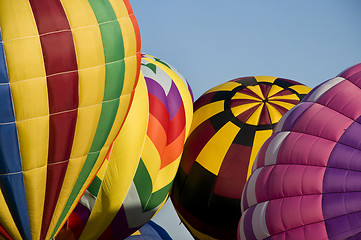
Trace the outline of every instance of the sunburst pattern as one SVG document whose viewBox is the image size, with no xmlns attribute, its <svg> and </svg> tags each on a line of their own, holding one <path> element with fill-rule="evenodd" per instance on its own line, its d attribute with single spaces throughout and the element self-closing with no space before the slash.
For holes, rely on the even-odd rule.
<svg viewBox="0 0 361 240">
<path fill-rule="evenodd" d="M 181 164 L 174 182 L 172 194 L 172 201 L 182 220 L 196 239 L 236 239 L 237 226 L 240 216 L 240 199 L 244 185 L 250 173 L 252 165 L 259 149 L 265 140 L 272 134 L 272 130 L 284 114 L 301 100 L 311 89 L 299 83 L 290 80 L 265 76 L 258 77 L 248 77 L 236 79 L 217 86 L 203 94 L 194 104 L 194 115 L 190 135 L 187 139 L 182 157 Z"/>
</svg>

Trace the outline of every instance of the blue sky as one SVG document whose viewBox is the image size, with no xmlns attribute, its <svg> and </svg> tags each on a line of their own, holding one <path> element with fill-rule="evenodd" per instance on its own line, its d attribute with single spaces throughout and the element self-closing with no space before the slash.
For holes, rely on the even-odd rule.
<svg viewBox="0 0 361 240">
<path fill-rule="evenodd" d="M 179 70 L 189 83 L 196 99 L 207 90 L 215 86 L 238 77 L 264 75 L 287 78 L 300 82 L 311 87 L 315 86 L 335 76 L 348 67 L 361 62 L 361 0 L 355 0 L 242 0 L 182 0 L 130 0 L 141 31 L 142 47 L 142 52 L 155 56 L 169 63 Z M 176 240 L 183 240 L 192 239 L 180 222 L 170 204 L 168 203 L 154 219 L 159 224 Z"/>
</svg>

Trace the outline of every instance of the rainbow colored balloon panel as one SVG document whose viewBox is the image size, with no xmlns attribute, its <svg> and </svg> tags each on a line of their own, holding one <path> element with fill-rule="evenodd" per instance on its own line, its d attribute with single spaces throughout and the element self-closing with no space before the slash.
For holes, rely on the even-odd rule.
<svg viewBox="0 0 361 240">
<path fill-rule="evenodd" d="M 115 141 L 108 161 L 106 161 L 69 218 L 67 229 L 63 230 L 72 233 L 76 239 L 123 239 L 139 229 L 151 219 L 166 201 L 176 173 L 178 168 L 185 140 L 191 125 L 193 113 L 193 99 L 191 90 L 185 79 L 180 75 L 176 69 L 158 58 L 143 54 L 142 59 L 141 74 L 136 91 L 133 103 L 123 128 Z"/>
</svg>

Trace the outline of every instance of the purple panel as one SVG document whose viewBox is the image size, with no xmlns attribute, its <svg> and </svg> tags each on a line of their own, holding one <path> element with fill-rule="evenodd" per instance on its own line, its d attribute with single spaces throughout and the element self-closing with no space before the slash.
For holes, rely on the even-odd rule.
<svg viewBox="0 0 361 240">
<path fill-rule="evenodd" d="M 343 193 L 331 193 L 327 194 L 324 194 L 322 198 L 322 208 L 324 220 L 325 219 L 335 218 L 337 216 L 338 216 L 346 214 L 345 204 L 344 200 L 345 194 Z"/>
<path fill-rule="evenodd" d="M 360 232 L 361 232 L 361 225 L 359 224 L 361 221 L 361 212 L 356 212 L 354 213 L 327 220 L 325 223 L 329 239 L 349 239 L 347 238 L 353 236 L 356 234 Z"/>
<path fill-rule="evenodd" d="M 361 192 L 343 192 L 339 193 L 333 193 L 323 194 L 322 204 L 324 219 L 332 219 L 337 218 L 346 214 L 349 214 L 361 210 L 361 204 L 360 206 L 361 198 Z"/>
<path fill-rule="evenodd" d="M 88 208 L 83 205 L 79 203 L 80 204 L 77 204 L 73 212 L 75 212 L 80 218 L 82 220 L 83 226 L 85 226 L 89 218 L 91 212 Z"/>
<path fill-rule="evenodd" d="M 167 101 L 166 96 L 164 90 L 160 84 L 154 80 L 150 78 L 146 77 L 144 77 L 146 82 L 148 93 L 153 95 L 157 97 L 163 104 L 165 106 L 167 106 Z"/>
<path fill-rule="evenodd" d="M 129 236 L 128 232 L 127 232 L 129 228 L 125 212 L 123 204 L 112 221 L 110 225 L 111 232 L 114 238 L 119 238 L 119 236 L 123 236 L 123 238 Z"/>
<path fill-rule="evenodd" d="M 316 102 L 326 106 L 354 120 L 361 115 L 360 101 L 361 89 L 357 87 L 352 83 L 348 81 L 342 81 L 334 87 L 330 89 L 321 96 Z"/>
<path fill-rule="evenodd" d="M 253 231 L 252 224 L 252 219 L 253 213 L 255 209 L 255 207 L 251 207 L 244 213 L 245 217 L 244 215 L 244 233 L 247 240 L 256 240 L 256 238 Z"/>
<path fill-rule="evenodd" d="M 300 104 L 293 108 L 289 115 L 288 114 L 287 119 L 288 120 L 284 121 L 282 129 L 284 131 L 291 131 L 301 115 L 314 103 L 304 102 L 300 103 Z"/>
<path fill-rule="evenodd" d="M 351 147 L 338 143 L 337 143 L 333 150 L 329 159 L 328 166 L 330 167 L 346 169 L 351 169 L 355 171 L 361 171 L 361 151 Z"/>
<path fill-rule="evenodd" d="M 361 130 L 361 124 L 357 122 L 353 122 L 345 131 L 341 138 L 340 137 L 339 143 L 341 143 L 354 148 L 359 149 L 361 150 L 361 140 L 360 136 Z"/>
<path fill-rule="evenodd" d="M 169 115 L 169 121 L 171 121 L 178 112 L 180 107 L 182 104 L 182 99 L 178 90 L 178 89 L 174 83 L 173 81 L 169 92 L 167 96 L 168 109 Z"/>
<path fill-rule="evenodd" d="M 325 172 L 323 188 L 324 189 L 324 193 L 336 193 L 361 191 L 361 186 L 360 182 L 361 176 L 361 172 L 355 171 L 349 171 L 349 170 L 333 168 L 329 167 Z"/>
<path fill-rule="evenodd" d="M 361 239 L 361 231 L 358 232 L 353 235 L 353 236 L 348 238 L 348 240 L 357 240 Z"/>
<path fill-rule="evenodd" d="M 360 117 L 357 118 L 356 121 L 357 122 L 361 124 L 361 114 Z"/>
<path fill-rule="evenodd" d="M 339 192 L 341 193 L 345 192 L 345 188 L 344 188 L 346 180 L 346 176 L 347 172 L 343 169 L 332 168 L 328 167 L 325 173 L 323 184 L 323 189 L 324 193 L 335 193 Z"/>
</svg>

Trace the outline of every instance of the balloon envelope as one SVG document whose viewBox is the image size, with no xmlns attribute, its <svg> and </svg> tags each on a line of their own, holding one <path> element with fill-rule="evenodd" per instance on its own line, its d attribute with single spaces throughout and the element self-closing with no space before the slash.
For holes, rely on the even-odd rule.
<svg viewBox="0 0 361 240">
<path fill-rule="evenodd" d="M 133 132 L 129 131 L 122 141 L 117 138 L 109 158 L 109 163 L 97 176 L 91 184 L 72 215 L 79 215 L 82 221 L 72 223 L 71 215 L 69 229 L 77 229 L 76 237 L 82 239 L 94 238 L 105 239 L 118 239 L 127 237 L 149 221 L 166 201 L 176 173 L 178 168 L 185 140 L 189 130 L 193 112 L 193 103 L 191 90 L 184 78 L 172 67 L 160 59 L 145 54 L 142 56 L 141 77 L 138 83 L 146 85 L 145 93 L 141 93 L 148 97 L 146 102 L 136 101 L 132 106 L 127 121 L 135 112 L 140 116 L 147 116 L 146 127 L 144 131 L 144 137 L 130 144 L 128 137 L 133 136 Z M 129 167 L 119 168 L 115 173 L 111 172 L 115 165 L 109 165 L 118 160 L 123 161 L 137 163 L 137 168 L 134 174 L 116 182 L 116 178 L 121 178 L 125 172 L 132 172 Z M 131 126 L 136 131 L 140 131 L 135 119 L 125 123 L 120 135 Z M 137 152 L 139 156 L 127 157 L 118 157 L 125 152 Z M 146 114 L 139 114 L 139 107 L 148 109 Z M 120 191 L 127 194 L 121 198 L 117 193 Z M 129 185 L 119 185 L 130 180 Z M 141 147 L 135 151 L 134 146 Z M 127 143 L 130 147 L 123 147 Z M 116 145 L 118 141 L 123 143 Z M 137 85 L 136 98 L 138 93 Z"/>
<path fill-rule="evenodd" d="M 314 88 L 303 100 L 304 101 L 287 113 L 278 124 L 273 135 L 266 142 L 260 150 L 254 166 L 253 172 L 244 189 L 241 205 L 243 213 L 239 226 L 239 239 L 359 239 L 361 235 L 361 204 L 360 183 L 361 157 L 361 108 L 360 104 L 361 84 L 361 63 L 346 70 L 338 76 L 327 81 Z"/>
<path fill-rule="evenodd" d="M 49 239 L 54 237 L 95 175 L 126 117 L 133 95 L 133 90 L 138 79 L 140 64 L 140 45 L 139 30 L 128 0 L 103 1 L 39 0 L 28 1 L 0 1 L 0 167 L 0 234 L 7 234 L 16 239 Z"/>
<path fill-rule="evenodd" d="M 190 135 L 187 140 L 184 149 L 179 170 L 175 179 L 171 196 L 173 204 L 182 220 L 195 238 L 200 239 L 237 239 L 237 226 L 241 215 L 240 202 L 242 191 L 247 178 L 249 176 L 252 164 L 261 145 L 270 136 L 275 125 L 285 113 L 300 101 L 311 89 L 301 84 L 290 80 L 266 76 L 255 76 L 236 79 L 219 85 L 203 94 L 194 104 L 194 116 Z"/>
</svg>

